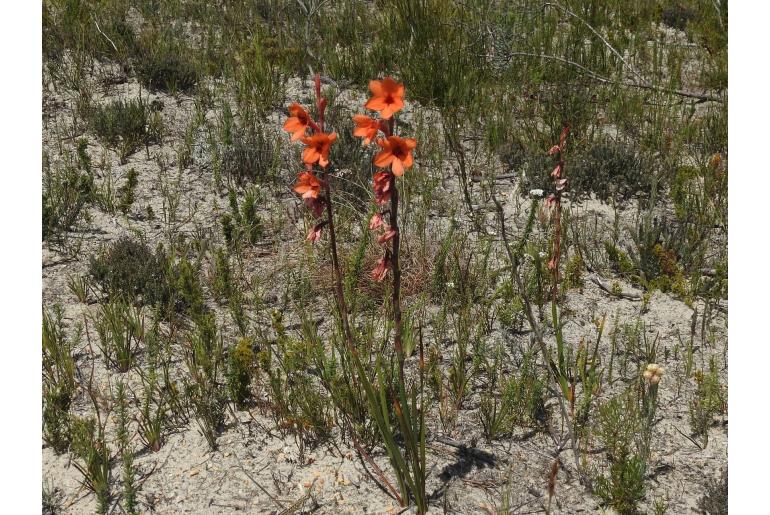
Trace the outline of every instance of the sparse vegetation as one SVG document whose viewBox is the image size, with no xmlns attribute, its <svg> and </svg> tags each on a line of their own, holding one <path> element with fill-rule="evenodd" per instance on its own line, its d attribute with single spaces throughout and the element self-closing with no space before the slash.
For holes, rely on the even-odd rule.
<svg viewBox="0 0 770 515">
<path fill-rule="evenodd" d="M 717 476 L 727 459 L 727 2 L 459 2 L 452 0 L 206 2 L 47 0 L 43 1 L 43 332 L 42 345 L 44 472 L 57 485 L 43 490 L 43 511 L 136 512 L 169 510 L 270 512 L 317 511 L 428 512 L 597 511 L 675 513 L 696 505 L 712 514 L 726 511 L 726 482 L 703 485 L 703 476 Z M 67 453 L 91 496 L 75 492 L 58 479 Z M 669 498 L 668 480 L 683 485 L 688 499 Z"/>
</svg>

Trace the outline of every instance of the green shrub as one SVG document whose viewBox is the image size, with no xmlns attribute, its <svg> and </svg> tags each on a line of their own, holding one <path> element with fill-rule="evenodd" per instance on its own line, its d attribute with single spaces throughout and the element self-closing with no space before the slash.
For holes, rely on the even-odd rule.
<svg viewBox="0 0 770 515">
<path fill-rule="evenodd" d="M 711 480 L 706 486 L 706 492 L 699 501 L 698 506 L 705 513 L 712 515 L 728 515 L 728 470 L 725 468 L 720 478 Z"/>
<path fill-rule="evenodd" d="M 171 292 L 166 275 L 167 258 L 161 249 L 154 253 L 145 243 L 124 237 L 116 241 L 91 259 L 89 269 L 90 275 L 109 299 L 117 299 L 124 296 L 133 301 L 147 305 L 167 305 L 171 297 Z"/>
<path fill-rule="evenodd" d="M 42 218 L 42 241 L 59 242 L 64 241 L 64 234 L 72 229 L 82 216 L 83 209 L 94 200 L 95 191 L 93 175 L 82 160 L 72 164 L 66 165 L 52 169 L 49 161 L 44 155 L 43 164 Z"/>
<path fill-rule="evenodd" d="M 200 79 L 196 64 L 190 59 L 191 52 L 181 43 L 181 39 L 170 34 L 164 34 L 160 35 L 148 33 L 141 40 L 136 63 L 136 72 L 141 83 L 151 91 L 162 91 L 170 93 L 184 92 L 189 94 Z"/>
<path fill-rule="evenodd" d="M 634 145 L 605 138 L 594 142 L 585 152 L 578 148 L 569 149 L 567 157 L 566 174 L 569 180 L 569 190 L 571 198 L 580 198 L 593 194 L 602 201 L 614 200 L 627 200 L 631 198 L 650 194 L 653 173 L 652 164 L 649 160 L 638 153 Z M 524 188 L 528 190 L 538 188 L 549 192 L 552 188 L 550 172 L 553 167 L 553 160 L 543 151 L 535 155 L 529 155 L 525 160 L 528 167 L 523 183 Z"/>
<path fill-rule="evenodd" d="M 663 10 L 661 16 L 662 23 L 672 28 L 680 30 L 685 30 L 687 24 L 695 18 L 696 14 L 692 9 L 682 3 L 677 2 L 667 6 Z"/>
<path fill-rule="evenodd" d="M 248 188 L 240 204 L 235 189 L 231 188 L 228 193 L 228 199 L 231 213 L 226 213 L 222 216 L 221 221 L 224 238 L 229 248 L 240 248 L 245 245 L 251 245 L 259 241 L 263 233 L 263 223 L 256 210 L 258 198 L 262 198 L 261 192 L 255 188 Z"/>
<path fill-rule="evenodd" d="M 233 281 L 233 275 L 227 251 L 223 248 L 218 248 L 215 253 L 214 263 L 211 286 L 214 294 L 217 301 L 224 303 L 228 301 L 232 296 L 235 287 Z M 232 242 L 232 234 L 230 230 L 230 235 L 228 239 L 226 232 L 226 241 Z"/>
<path fill-rule="evenodd" d="M 104 105 L 89 107 L 87 114 L 90 128 L 102 142 L 118 150 L 122 161 L 127 157 L 143 146 L 159 141 L 159 134 L 160 118 L 152 113 L 145 103 L 140 99 L 131 99 L 129 100 L 117 100 Z"/>
<path fill-rule="evenodd" d="M 644 498 L 645 492 L 644 480 L 646 469 L 646 464 L 639 451 L 637 437 L 642 427 L 640 407 L 631 390 L 611 399 L 599 408 L 596 432 L 600 442 L 604 445 L 609 466 L 609 474 L 596 476 L 596 493 L 606 505 L 610 506 L 622 514 L 637 514 L 637 505 Z"/>
<path fill-rule="evenodd" d="M 201 433 L 204 437 L 212 450 L 217 448 L 217 437 L 224 426 L 227 401 L 226 391 L 221 384 L 221 377 L 225 363 L 221 337 L 218 333 L 214 317 L 211 313 L 194 318 L 196 328 L 188 336 L 188 350 L 186 354 L 186 362 L 189 380 L 186 380 L 186 390 L 195 414 L 195 419 Z"/>
<path fill-rule="evenodd" d="M 73 463 L 83 477 L 83 483 L 85 487 L 92 491 L 97 498 L 97 512 L 101 514 L 107 513 L 111 500 L 110 484 L 111 480 L 110 454 L 107 446 L 103 427 L 98 427 L 94 418 L 74 418 L 72 424 L 72 451 L 77 460 Z"/>
<path fill-rule="evenodd" d="M 119 208 L 123 214 L 127 214 L 135 199 L 135 190 L 138 184 L 137 173 L 135 169 L 131 168 L 127 174 L 125 184 L 118 190 L 119 202 Z"/>
<path fill-rule="evenodd" d="M 101 306 L 100 312 L 94 320 L 94 326 L 99 337 L 99 347 L 108 366 L 116 368 L 119 372 L 124 373 L 130 370 L 134 363 L 139 341 L 143 339 L 144 331 L 144 322 L 139 310 L 121 301 L 112 301 Z"/>
<path fill-rule="evenodd" d="M 227 380 L 228 386 L 232 400 L 238 409 L 244 408 L 251 395 L 251 384 L 252 376 L 255 370 L 256 360 L 252 341 L 247 338 L 241 338 L 234 347 L 230 349 L 228 360 Z"/>
<path fill-rule="evenodd" d="M 715 360 L 711 358 L 708 371 L 699 370 L 694 373 L 696 388 L 689 403 L 689 418 L 692 434 L 701 438 L 703 448 L 708 445 L 708 432 L 716 416 L 726 411 L 726 393 L 720 380 Z"/>
<path fill-rule="evenodd" d="M 626 276 L 629 276 L 634 273 L 636 269 L 633 262 L 630 258 L 627 253 L 620 249 L 613 243 L 609 241 L 604 242 L 605 249 L 608 259 L 614 270 L 616 272 Z"/>
<path fill-rule="evenodd" d="M 75 391 L 75 365 L 72 353 L 72 342 L 65 335 L 62 320 L 62 313 L 60 307 L 55 307 L 53 311 L 43 311 L 42 345 L 43 383 L 43 439 L 58 453 L 65 452 L 70 442 L 70 421 L 69 410 Z"/>
<path fill-rule="evenodd" d="M 274 178 L 277 172 L 280 156 L 281 142 L 277 136 L 266 131 L 262 125 L 247 129 L 235 126 L 225 117 L 222 128 L 223 136 L 223 146 L 220 151 L 220 164 L 222 173 L 241 185 L 248 183 L 263 183 Z"/>
</svg>

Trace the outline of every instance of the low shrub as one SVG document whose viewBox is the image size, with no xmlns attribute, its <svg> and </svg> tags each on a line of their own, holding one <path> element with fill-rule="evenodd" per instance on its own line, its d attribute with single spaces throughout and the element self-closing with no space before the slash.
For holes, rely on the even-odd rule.
<svg viewBox="0 0 770 515">
<path fill-rule="evenodd" d="M 652 185 L 651 162 L 628 145 L 605 138 L 595 142 L 584 152 L 579 149 L 570 149 L 570 158 L 567 173 L 569 177 L 570 193 L 572 198 L 582 198 L 592 194 L 602 201 L 617 200 L 626 200 L 639 196 L 648 195 Z M 526 173 L 522 175 L 523 188 L 527 190 L 536 189 L 549 190 L 551 179 L 550 174 L 542 172 L 552 167 L 552 160 L 543 152 L 535 154 L 530 153 L 521 159 L 526 168 Z"/>
<path fill-rule="evenodd" d="M 167 34 L 157 34 L 147 33 L 141 41 L 135 68 L 140 82 L 151 91 L 161 91 L 169 93 L 175 93 L 179 92 L 190 93 L 200 78 L 195 64 L 189 57 L 190 53 L 183 49 L 178 39 L 174 40 Z"/>
<path fill-rule="evenodd" d="M 160 119 L 152 114 L 147 105 L 140 99 L 132 99 L 130 100 L 119 100 L 100 106 L 90 107 L 87 112 L 90 128 L 102 142 L 118 150 L 121 160 L 130 155 L 143 146 L 160 140 L 159 133 Z"/>
</svg>

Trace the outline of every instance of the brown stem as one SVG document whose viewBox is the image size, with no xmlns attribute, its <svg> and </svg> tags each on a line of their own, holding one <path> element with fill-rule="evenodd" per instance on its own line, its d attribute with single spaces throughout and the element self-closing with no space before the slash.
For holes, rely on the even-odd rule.
<svg viewBox="0 0 770 515">
<path fill-rule="evenodd" d="M 340 268 L 336 242 L 336 236 L 334 224 L 331 189 L 328 172 L 324 171 L 325 186 L 324 186 L 327 204 L 327 212 L 330 240 L 330 250 L 335 279 L 335 290 L 337 303 L 340 315 L 343 333 L 348 345 L 352 351 L 354 348 L 352 335 L 349 325 L 349 317 L 342 284 L 342 273 Z M 320 77 L 317 73 L 315 77 L 315 87 L 316 101 L 318 113 L 318 129 L 322 134 L 324 130 L 324 117 L 325 105 L 324 100 L 321 95 L 320 82 Z"/>
<path fill-rule="evenodd" d="M 349 325 L 349 317 L 342 284 L 342 274 L 339 263 L 336 241 L 336 235 L 334 226 L 331 190 L 327 174 L 325 185 L 325 189 L 327 204 L 327 213 L 329 230 L 331 259 L 335 277 L 335 290 L 344 336 L 350 348 L 353 349 L 353 340 Z"/>
<path fill-rule="evenodd" d="M 403 385 L 403 371 L 405 358 L 403 349 L 402 338 L 401 303 L 400 296 L 401 273 L 399 264 L 400 242 L 400 232 L 398 224 L 398 191 L 395 180 L 395 175 L 391 172 L 390 180 L 391 198 L 390 221 L 391 229 L 395 231 L 395 235 L 392 240 L 392 253 L 391 262 L 393 273 L 393 287 L 392 298 L 394 327 L 395 325 L 394 346 L 398 356 L 400 378 Z M 388 121 L 389 136 L 395 134 L 395 117 L 391 117 Z"/>
<path fill-rule="evenodd" d="M 400 296 L 400 292 L 401 274 L 399 262 L 400 238 L 400 233 L 398 225 L 398 190 L 395 183 L 395 176 L 391 174 L 391 198 L 390 227 L 395 231 L 395 235 L 392 240 L 393 248 L 391 262 L 393 273 L 393 290 L 392 294 L 393 316 L 395 328 L 394 345 L 398 355 L 400 373 L 403 377 L 404 355 L 402 341 L 401 307 Z"/>
<path fill-rule="evenodd" d="M 552 297 L 555 301 L 558 297 L 559 269 L 561 249 L 561 217 L 562 213 L 561 198 L 560 192 L 556 192 L 555 201 L 554 232 L 553 255 L 553 265 L 552 274 L 553 278 L 552 283 Z"/>
</svg>

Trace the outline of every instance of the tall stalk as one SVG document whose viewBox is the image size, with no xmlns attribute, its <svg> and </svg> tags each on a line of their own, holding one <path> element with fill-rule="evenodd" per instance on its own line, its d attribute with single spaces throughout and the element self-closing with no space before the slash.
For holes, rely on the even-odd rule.
<svg viewBox="0 0 770 515">
<path fill-rule="evenodd" d="M 405 355 L 404 350 L 400 291 L 401 273 L 399 261 L 400 247 L 400 232 L 398 222 L 399 193 L 395 180 L 413 164 L 412 151 L 418 143 L 413 139 L 394 136 L 395 122 L 393 114 L 403 107 L 403 86 L 389 77 L 382 81 L 371 81 L 370 88 L 377 98 L 370 99 L 366 107 L 380 112 L 382 119 L 376 120 L 363 115 L 354 117 L 358 126 L 353 135 L 365 137 L 365 143 L 370 143 L 375 137 L 382 151 L 374 157 L 374 164 L 379 170 L 373 178 L 378 207 L 390 203 L 390 209 L 373 217 L 369 225 L 371 229 L 384 231 L 377 241 L 385 247 L 384 254 L 371 276 L 379 282 L 393 270 L 392 317 L 395 329 L 394 346 L 398 361 L 398 377 L 393 388 L 387 375 L 383 357 L 378 354 L 374 366 L 374 373 L 363 365 L 351 331 L 337 246 L 328 158 L 330 147 L 337 135 L 324 133 L 324 115 L 326 101 L 320 94 L 320 76 L 315 76 L 315 88 L 318 123 L 297 103 L 288 108 L 292 115 L 284 125 L 284 129 L 292 134 L 292 140 L 301 139 L 307 146 L 302 154 L 306 170 L 300 174 L 293 190 L 300 194 L 318 219 L 326 213 L 326 219 L 316 224 L 307 236 L 313 242 L 320 240 L 322 228 L 328 226 L 331 258 L 335 285 L 335 296 L 347 353 L 341 353 L 342 364 L 346 374 L 362 389 L 367 400 L 369 413 L 377 425 L 396 477 L 400 494 L 393 496 L 402 506 L 413 500 L 420 514 L 426 513 L 428 504 L 425 490 L 426 468 L 424 411 L 422 405 L 424 389 L 424 368 L 422 343 L 419 387 L 407 388 L 404 372 Z M 314 170 L 316 163 L 321 167 L 321 178 L 316 177 Z M 403 438 L 403 451 L 396 439 L 398 433 Z M 387 212 L 389 224 L 382 221 Z M 348 406 L 338 405 L 338 409 L 345 410 Z M 312 136 L 307 136 L 307 130 L 312 130 Z M 386 138 L 377 138 L 381 132 Z"/>
</svg>

